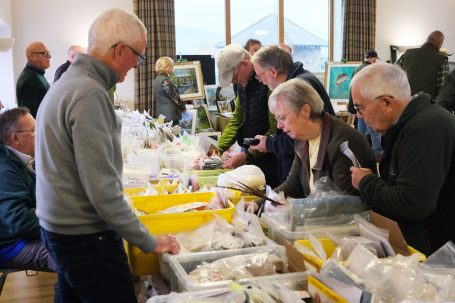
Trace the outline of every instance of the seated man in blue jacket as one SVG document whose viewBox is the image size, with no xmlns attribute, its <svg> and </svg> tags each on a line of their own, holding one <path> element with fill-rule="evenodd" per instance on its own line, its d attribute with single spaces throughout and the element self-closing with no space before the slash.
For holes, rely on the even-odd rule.
<svg viewBox="0 0 455 303">
<path fill-rule="evenodd" d="M 0 239 L 0 267 L 10 268 L 43 270 L 47 271 L 55 269 L 55 265 L 44 246 L 40 240 L 40 228 L 39 221 L 35 213 L 36 202 L 35 195 L 35 185 L 36 181 L 34 169 L 35 120 L 26 107 L 10 109 L 0 115 Z"/>
</svg>

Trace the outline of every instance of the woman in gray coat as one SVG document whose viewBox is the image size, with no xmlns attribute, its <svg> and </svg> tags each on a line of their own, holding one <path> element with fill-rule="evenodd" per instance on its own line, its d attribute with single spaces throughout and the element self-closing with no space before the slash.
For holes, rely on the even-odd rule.
<svg viewBox="0 0 455 303">
<path fill-rule="evenodd" d="M 182 112 L 186 111 L 185 104 L 181 98 L 176 87 L 170 78 L 170 75 L 173 70 L 174 61 L 169 57 L 161 57 L 156 61 L 155 68 L 157 75 L 153 83 L 154 93 L 156 104 L 155 117 L 158 118 L 160 114 L 165 115 L 165 122 L 173 121 L 173 125 L 177 125 L 182 116 Z"/>
</svg>

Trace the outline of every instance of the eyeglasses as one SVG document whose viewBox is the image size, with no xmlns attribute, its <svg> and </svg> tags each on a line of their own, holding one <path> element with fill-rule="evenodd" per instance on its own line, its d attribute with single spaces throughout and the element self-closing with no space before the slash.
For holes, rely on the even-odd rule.
<svg viewBox="0 0 455 303">
<path fill-rule="evenodd" d="M 260 74 L 256 74 L 255 77 L 258 81 L 262 81 L 262 78 L 266 72 L 270 70 L 271 69 L 267 69 L 265 70 L 259 75 Z"/>
<path fill-rule="evenodd" d="M 135 66 L 138 66 L 144 63 L 146 59 L 145 55 L 138 52 L 132 47 L 129 45 L 125 43 L 122 44 L 125 44 L 137 57 L 137 65 Z M 115 44 L 110 48 L 116 48 L 121 42 Z"/>
<path fill-rule="evenodd" d="M 240 70 L 241 64 L 239 64 L 236 69 L 237 71 L 234 70 L 233 77 L 231 83 L 235 84 L 238 83 L 238 77 Z"/>
<path fill-rule="evenodd" d="M 29 132 L 33 134 L 35 134 L 35 129 L 30 129 L 32 130 L 18 130 L 11 133 L 11 134 L 14 133 L 25 133 Z"/>
<path fill-rule="evenodd" d="M 40 52 L 32 52 L 32 54 L 38 54 L 43 56 L 44 57 L 49 58 L 51 56 L 51 52 L 49 51 L 44 51 Z"/>
<path fill-rule="evenodd" d="M 385 97 L 389 97 L 389 98 L 393 99 L 393 96 L 387 95 L 381 95 L 377 97 L 370 102 L 369 102 L 364 105 L 359 105 L 354 103 L 353 107 L 359 114 L 363 115 L 364 111 L 368 104 L 372 103 L 377 100 L 381 99 Z"/>
</svg>

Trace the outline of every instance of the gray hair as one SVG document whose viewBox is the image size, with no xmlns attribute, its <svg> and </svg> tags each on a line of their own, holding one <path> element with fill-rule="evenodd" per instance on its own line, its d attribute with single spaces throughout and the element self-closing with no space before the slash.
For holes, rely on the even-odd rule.
<svg viewBox="0 0 455 303">
<path fill-rule="evenodd" d="M 87 53 L 90 53 L 94 51 L 101 55 L 106 54 L 112 46 L 120 42 L 131 44 L 141 39 L 141 35 L 147 32 L 145 26 L 137 16 L 125 10 L 116 8 L 105 11 L 97 17 L 90 27 L 89 32 Z"/>
<path fill-rule="evenodd" d="M 296 113 L 298 113 L 306 103 L 311 107 L 310 119 L 314 120 L 318 119 L 323 111 L 323 102 L 321 98 L 314 88 L 304 80 L 299 78 L 295 78 L 282 83 L 273 91 L 268 100 L 268 105 L 271 112 L 275 114 L 277 102 L 279 99 L 283 102 Z"/>
<path fill-rule="evenodd" d="M 373 100 L 379 96 L 385 95 L 389 95 L 398 100 L 403 100 L 411 96 L 411 91 L 408 79 L 405 72 L 398 66 L 386 63 L 376 63 L 367 66 L 358 72 L 351 81 L 350 86 L 352 87 L 359 82 L 360 88 L 360 96 L 369 100 Z"/>
<path fill-rule="evenodd" d="M 9 138 L 11 134 L 19 128 L 19 119 L 25 116 L 30 113 L 29 109 L 25 107 L 18 107 L 20 108 L 15 108 L 8 110 L 4 112 L 0 115 L 0 142 L 4 144 L 8 144 Z"/>
<path fill-rule="evenodd" d="M 291 70 L 293 66 L 293 62 L 291 54 L 285 50 L 275 45 L 273 46 L 263 47 L 256 52 L 252 59 L 252 62 L 259 64 L 262 68 L 266 69 L 275 68 L 279 74 L 287 74 Z"/>
</svg>

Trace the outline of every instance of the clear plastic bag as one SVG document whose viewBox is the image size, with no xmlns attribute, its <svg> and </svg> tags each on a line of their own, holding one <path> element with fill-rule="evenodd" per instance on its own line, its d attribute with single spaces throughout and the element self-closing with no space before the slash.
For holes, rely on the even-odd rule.
<svg viewBox="0 0 455 303">
<path fill-rule="evenodd" d="M 315 191 L 310 194 L 307 198 L 290 200 L 291 208 L 291 226 L 294 230 L 299 226 L 316 223 L 320 225 L 330 225 L 343 224 L 352 220 L 352 214 L 366 212 L 370 207 L 357 196 L 347 195 L 340 191 L 328 177 L 323 177 L 315 182 Z"/>
</svg>

